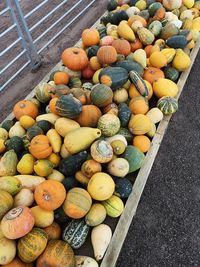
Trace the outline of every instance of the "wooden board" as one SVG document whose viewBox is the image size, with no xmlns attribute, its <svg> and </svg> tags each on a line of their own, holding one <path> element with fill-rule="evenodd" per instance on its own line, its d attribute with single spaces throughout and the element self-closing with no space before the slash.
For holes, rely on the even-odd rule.
<svg viewBox="0 0 200 267">
<path fill-rule="evenodd" d="M 161 143 L 171 118 L 171 116 L 165 116 L 161 122 L 160 122 L 155 135 L 152 141 L 150 149 L 146 155 L 144 166 L 140 169 L 133 185 L 133 189 L 131 194 L 126 202 L 125 208 L 118 222 L 113 235 L 111 242 L 103 259 L 101 263 L 100 267 L 115 267 L 116 263 L 129 228 L 137 209 L 140 200 L 152 167 Z M 190 55 L 191 59 L 191 66 L 187 71 L 182 73 L 179 79 L 178 83 L 179 91 L 177 99 L 179 99 L 192 67 L 198 52 L 200 48 L 200 39 L 196 44 Z M 40 82 L 48 82 L 50 74 L 54 71 L 58 69 L 62 66 L 62 62 L 59 62 Z M 27 99 L 34 97 L 35 93 L 35 87 L 31 92 L 26 98 Z M 12 112 L 5 120 L 14 118 Z M 97 26 L 100 22 L 100 18 L 92 27 L 93 28 Z M 81 43 L 80 39 L 79 42 L 74 45 L 80 47 Z M 87 254 L 92 254 L 91 252 Z"/>
</svg>

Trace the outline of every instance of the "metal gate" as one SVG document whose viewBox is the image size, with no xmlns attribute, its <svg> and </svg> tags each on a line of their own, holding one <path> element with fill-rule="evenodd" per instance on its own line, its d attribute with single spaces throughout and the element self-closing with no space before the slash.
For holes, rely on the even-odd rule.
<svg viewBox="0 0 200 267">
<path fill-rule="evenodd" d="M 81 0 L 77 1 L 73 0 L 58 0 L 54 8 L 48 12 L 37 21 L 31 25 L 29 25 L 28 20 L 32 17 L 42 8 L 47 8 L 49 4 L 53 4 L 57 1 L 51 0 L 44 0 L 37 3 L 39 1 L 32 1 L 36 2 L 32 9 L 26 13 L 22 10 L 22 4 L 23 0 L 5 0 L 3 4 L 0 4 L 0 38 L 1 42 L 0 55 L 0 66 L 3 66 L 0 70 L 0 91 L 4 89 L 12 80 L 18 76 L 20 72 L 28 66 L 30 66 L 32 70 L 37 70 L 41 64 L 41 58 L 40 53 L 46 48 L 64 31 L 88 9 L 96 0 L 89 1 L 85 0 Z M 50 38 L 47 41 L 46 37 L 56 26 L 78 7 L 81 3 L 85 3 L 84 8 L 70 20 L 67 20 L 63 27 Z M 69 8 L 58 18 L 51 23 L 51 18 L 55 15 L 58 10 L 65 10 L 65 5 L 69 4 Z M 46 29 L 41 32 L 41 25 L 49 19 L 51 24 Z M 12 58 L 10 51 L 12 51 L 16 49 L 16 54 Z M 4 20 L 9 20 L 9 25 L 4 26 Z M 38 31 L 39 33 L 35 38 L 34 36 L 34 31 Z M 10 36 L 11 41 L 9 44 L 9 37 Z M 16 38 L 12 39 L 15 34 Z"/>
</svg>

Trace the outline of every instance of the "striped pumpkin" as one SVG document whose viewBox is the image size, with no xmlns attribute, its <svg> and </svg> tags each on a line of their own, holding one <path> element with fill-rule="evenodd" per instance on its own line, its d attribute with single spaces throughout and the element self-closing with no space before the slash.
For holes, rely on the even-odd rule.
<svg viewBox="0 0 200 267">
<path fill-rule="evenodd" d="M 161 98 L 160 98 L 157 103 L 157 107 L 162 111 L 164 115 L 169 115 L 175 113 L 178 109 L 178 103 L 176 99 L 172 97 L 165 96 Z"/>
<path fill-rule="evenodd" d="M 69 118 L 74 118 L 78 117 L 82 110 L 82 105 L 80 101 L 74 97 L 72 96 L 74 95 L 70 94 L 68 95 L 64 95 L 60 97 L 56 103 L 56 111 L 58 114 L 58 115 Z"/>
</svg>

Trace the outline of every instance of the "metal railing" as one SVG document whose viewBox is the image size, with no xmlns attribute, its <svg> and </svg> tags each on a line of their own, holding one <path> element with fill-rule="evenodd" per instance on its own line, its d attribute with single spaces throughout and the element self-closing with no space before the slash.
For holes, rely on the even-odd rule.
<svg viewBox="0 0 200 267">
<path fill-rule="evenodd" d="M 11 0 L 6 0 L 6 7 L 0 11 L 0 16 L 4 16 L 9 14 L 10 20 L 12 21 L 12 25 L 8 26 L 7 29 L 0 33 L 0 39 L 4 37 L 8 34 L 15 30 L 17 33 L 17 38 L 9 44 L 0 53 L 0 58 L 5 57 L 8 52 L 9 52 L 19 44 L 22 50 L 9 61 L 5 63 L 7 64 L 0 70 L 0 78 L 7 73 L 6 71 L 24 57 L 26 58 L 25 62 L 19 67 L 15 68 L 10 75 L 10 77 L 6 77 L 6 81 L 0 86 L 0 91 L 4 89 L 12 80 L 30 64 L 32 70 L 37 70 L 41 64 L 41 60 L 40 53 L 46 48 L 62 33 L 90 7 L 96 0 L 93 0 L 86 4 L 82 10 L 71 19 L 67 21 L 62 28 L 62 29 L 57 32 L 48 40 L 45 39 L 46 35 L 60 23 L 78 7 L 81 3 L 88 2 L 83 0 L 75 1 L 70 2 L 77 2 L 73 4 L 72 3 L 70 8 L 62 15 L 48 26 L 48 28 L 40 33 L 34 40 L 33 37 L 33 32 L 36 30 L 42 30 L 42 24 L 53 15 L 58 11 L 68 2 L 71 0 L 64 0 L 57 5 L 50 11 L 46 15 L 41 18 L 34 24 L 30 28 L 28 25 L 28 20 L 42 7 L 49 4 L 53 0 L 44 0 L 36 6 L 31 10 L 25 14 L 22 9 L 22 0 L 13 0 L 11 4 Z M 43 40 L 43 42 L 39 41 Z"/>
</svg>

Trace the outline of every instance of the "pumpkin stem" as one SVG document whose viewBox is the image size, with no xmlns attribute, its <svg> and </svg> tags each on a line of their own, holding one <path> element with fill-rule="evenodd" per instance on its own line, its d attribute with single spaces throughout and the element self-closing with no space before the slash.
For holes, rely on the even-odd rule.
<svg viewBox="0 0 200 267">
<path fill-rule="evenodd" d="M 43 194 L 43 197 L 45 201 L 49 201 L 50 200 L 50 196 L 47 194 Z"/>
</svg>

